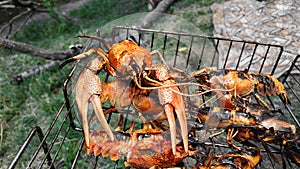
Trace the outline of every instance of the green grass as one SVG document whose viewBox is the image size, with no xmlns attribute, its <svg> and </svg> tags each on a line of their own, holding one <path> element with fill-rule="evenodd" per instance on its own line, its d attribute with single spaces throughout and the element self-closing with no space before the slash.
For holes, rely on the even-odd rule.
<svg viewBox="0 0 300 169">
<path fill-rule="evenodd" d="M 1 73 L 0 82 L 0 140 L 0 163 L 5 166 L 9 165 L 32 128 L 40 125 L 45 133 L 64 100 L 62 90 L 62 86 L 65 79 L 71 66 L 68 66 L 61 70 L 55 67 L 48 71 L 41 72 L 36 76 L 27 79 L 19 85 L 14 85 L 10 84 L 10 78 L 17 73 L 25 71 L 33 67 L 45 64 L 45 60 L 31 56 L 26 55 L 5 50 L 2 50 L 0 54 L 0 61 L 2 65 L 0 69 Z M 59 21 L 52 19 L 37 22 L 33 22 L 26 26 L 17 35 L 14 40 L 28 43 L 39 47 L 57 50 L 65 50 L 70 44 L 84 43 L 85 41 L 75 38 L 78 34 L 83 33 L 93 34 L 95 30 L 110 22 L 127 14 L 146 11 L 146 8 L 128 10 L 135 5 L 134 1 L 129 2 L 124 10 L 124 4 L 108 0 L 102 1 L 92 0 L 81 8 L 70 12 L 68 16 L 80 18 L 81 23 L 77 24 L 71 21 L 60 19 Z M 66 143 L 62 147 L 61 151 L 57 158 L 58 159 L 62 158 L 66 155 L 64 168 L 68 168 L 72 162 L 78 143 L 81 138 L 82 134 L 71 130 L 66 139 Z M 34 151 L 39 142 L 37 138 L 34 138 L 32 145 L 28 147 L 25 154 L 29 154 Z M 204 31 L 211 31 L 212 26 L 203 26 Z M 19 167 L 26 166 L 26 162 L 20 162 Z M 84 159 L 78 162 L 81 165 L 86 165 Z M 206 1 L 187 1 L 190 3 L 198 3 Z M 55 133 L 50 133 L 49 139 L 54 138 Z M 59 141 L 55 144 L 54 149 L 58 149 Z M 54 126 L 53 132 L 57 130 L 59 126 Z M 187 17 L 193 18 L 193 15 L 186 14 Z M 57 123 L 60 123 L 64 120 L 60 118 Z M 183 7 L 190 4 L 183 3 Z M 28 160 L 25 155 L 23 161 Z M 172 13 L 173 7 L 169 12 Z"/>
</svg>

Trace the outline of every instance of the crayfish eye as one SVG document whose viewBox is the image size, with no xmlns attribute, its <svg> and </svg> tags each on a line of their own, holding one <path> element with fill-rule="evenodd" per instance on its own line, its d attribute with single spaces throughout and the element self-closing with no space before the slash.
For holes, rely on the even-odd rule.
<svg viewBox="0 0 300 169">
<path fill-rule="evenodd" d="M 238 78 L 245 79 L 245 76 L 243 72 L 239 72 L 238 74 Z"/>
<path fill-rule="evenodd" d="M 138 137 L 139 142 L 140 141 L 145 138 L 148 138 L 152 135 L 150 133 L 146 133 L 144 134 L 140 134 Z"/>
<path fill-rule="evenodd" d="M 259 155 L 259 151 L 257 149 L 253 148 L 249 147 L 251 148 L 248 148 L 246 153 L 251 156 L 255 156 Z"/>
</svg>

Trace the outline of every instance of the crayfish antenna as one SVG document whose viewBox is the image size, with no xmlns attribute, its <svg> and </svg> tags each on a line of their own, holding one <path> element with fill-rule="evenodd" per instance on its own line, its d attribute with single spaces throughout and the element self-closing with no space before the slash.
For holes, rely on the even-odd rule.
<svg viewBox="0 0 300 169">
<path fill-rule="evenodd" d="M 68 64 L 74 61 L 78 60 L 79 59 L 75 59 L 72 57 L 73 58 L 69 58 L 61 63 L 58 68 L 61 69 Z"/>
<path fill-rule="evenodd" d="M 81 34 L 76 37 L 83 38 L 88 38 L 96 40 L 100 42 L 109 50 L 111 48 L 110 44 L 103 39 L 103 38 L 96 36 L 89 35 L 85 34 Z"/>
</svg>

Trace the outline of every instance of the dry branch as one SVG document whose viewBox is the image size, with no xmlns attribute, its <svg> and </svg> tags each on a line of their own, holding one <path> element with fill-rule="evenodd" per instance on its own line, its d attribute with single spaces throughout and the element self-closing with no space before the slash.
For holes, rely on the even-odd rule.
<svg viewBox="0 0 300 169">
<path fill-rule="evenodd" d="M 47 70 L 61 63 L 61 59 L 59 60 L 53 60 L 49 62 L 44 65 L 36 67 L 34 67 L 26 71 L 19 73 L 18 74 L 13 76 L 10 81 L 13 84 L 18 84 L 25 80 L 25 79 L 35 75 L 43 71 Z M 69 46 L 69 49 L 65 51 L 59 52 L 55 52 L 55 51 L 52 53 L 66 53 L 66 56 L 64 57 L 71 57 L 79 54 L 81 51 L 83 47 L 83 46 L 79 44 L 77 45 L 73 45 Z"/>
<path fill-rule="evenodd" d="M 0 2 L 0 8 L 14 8 L 18 7 L 27 8 L 32 8 L 32 9 L 41 7 L 42 5 L 42 4 L 36 1 L 32 1 L 26 0 L 28 1 L 16 0 L 8 0 Z"/>
<path fill-rule="evenodd" d="M 8 34 L 7 32 L 6 37 L 7 39 L 10 35 L 12 31 L 12 24 L 17 20 L 20 18 L 25 16 L 29 14 L 30 13 L 32 13 L 32 11 L 29 7 L 26 11 L 20 13 L 11 19 L 8 23 L 3 26 L 2 27 L 0 30 L 0 35 L 7 27 L 8 29 Z M 24 22 L 27 22 L 29 18 L 24 20 L 26 21 Z M 29 15 L 30 18 L 33 15 Z"/>
<path fill-rule="evenodd" d="M 2 47 L 6 49 L 12 50 L 26 54 L 51 60 L 63 60 L 70 57 L 74 56 L 74 52 L 72 49 L 68 49 L 64 51 L 57 51 L 49 50 L 42 48 L 41 48 L 28 44 L 7 39 L 4 39 L 0 37 L 0 47 Z"/>
<path fill-rule="evenodd" d="M 146 28 L 150 27 L 153 23 L 154 21 L 158 20 L 158 19 L 161 15 L 163 13 L 176 1 L 174 0 L 163 0 L 156 6 L 157 7 L 153 10 L 143 18 L 141 22 L 141 26 L 139 27 Z"/>
<path fill-rule="evenodd" d="M 40 72 L 48 69 L 58 64 L 61 60 L 65 60 L 67 58 L 77 55 L 82 48 L 82 46 L 71 47 L 67 50 L 63 51 L 55 51 L 37 47 L 32 45 L 7 39 L 1 38 L 0 36 L 0 47 L 7 49 L 12 50 L 30 55 L 47 59 L 52 61 L 42 66 L 32 68 L 24 72 L 20 73 L 11 78 L 11 83 L 16 84 L 20 83 L 25 79 L 34 75 Z M 175 0 L 162 0 L 156 7 L 153 11 L 148 14 L 141 20 L 140 27 L 145 28 L 151 26 L 154 21 L 158 20 L 161 14 L 166 11 Z M 25 1 L 15 0 L 23 6 L 30 5 L 34 6 L 38 4 L 31 3 L 25 4 Z M 12 22 L 20 17 L 25 15 L 21 14 L 11 21 Z M 26 15 L 30 12 L 32 8 L 29 8 L 25 13 Z M 11 26 L 12 23 L 7 24 Z M 1 32 L 5 28 L 2 28 Z M 24 24 L 27 22 L 26 20 Z"/>
<path fill-rule="evenodd" d="M 53 67 L 59 63 L 61 62 L 57 61 L 49 61 L 51 62 L 47 63 L 44 65 L 36 67 L 34 67 L 26 71 L 19 73 L 18 74 L 13 76 L 11 79 L 11 83 L 14 84 L 18 84 L 20 83 L 25 79 L 35 75 L 41 72 L 42 71 L 47 70 Z"/>
</svg>

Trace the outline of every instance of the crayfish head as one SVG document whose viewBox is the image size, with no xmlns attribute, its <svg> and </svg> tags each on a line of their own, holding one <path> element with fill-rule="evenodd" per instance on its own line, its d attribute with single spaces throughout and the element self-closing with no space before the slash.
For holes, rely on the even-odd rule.
<svg viewBox="0 0 300 169">
<path fill-rule="evenodd" d="M 146 67 L 150 67 L 152 63 L 152 57 L 149 51 L 146 49 L 137 45 L 136 43 L 130 40 L 124 40 L 122 41 L 114 44 L 109 51 L 108 56 L 109 61 L 111 66 L 115 69 L 118 74 L 123 76 L 126 75 L 131 74 L 132 71 L 135 71 L 136 73 L 137 74 Z"/>
<path fill-rule="evenodd" d="M 169 70 L 168 66 L 167 66 L 163 64 L 158 64 L 154 66 L 150 69 L 154 70 L 155 74 L 155 79 L 158 79 L 160 81 L 164 81 L 168 79 L 169 77 Z"/>
</svg>

